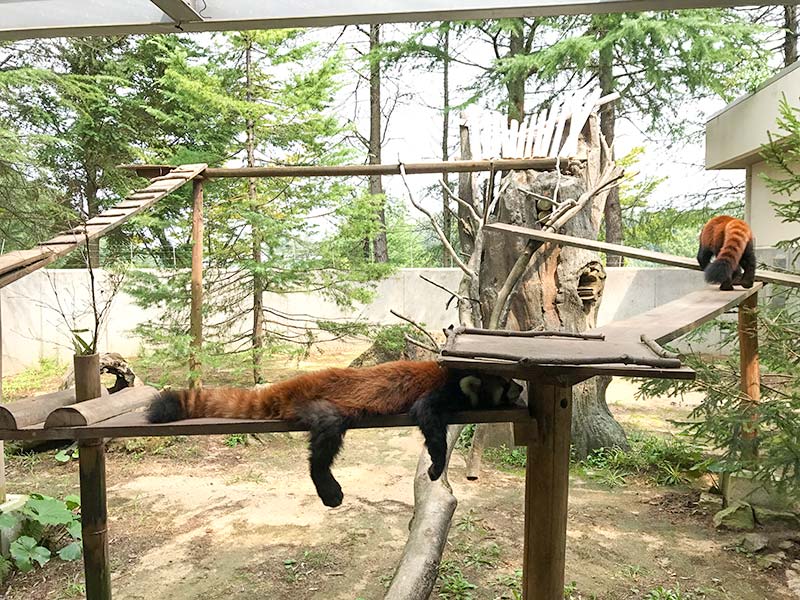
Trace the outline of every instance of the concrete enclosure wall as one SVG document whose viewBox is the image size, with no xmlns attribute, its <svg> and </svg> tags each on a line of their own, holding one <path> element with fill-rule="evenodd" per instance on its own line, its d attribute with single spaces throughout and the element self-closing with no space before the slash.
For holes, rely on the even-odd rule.
<svg viewBox="0 0 800 600">
<path fill-rule="evenodd" d="M 90 291 L 87 273 L 82 270 L 43 270 L 34 273 L 1 290 L 0 299 L 2 310 L 2 357 L 4 374 L 12 374 L 49 357 L 68 362 L 72 354 L 70 333 L 61 312 L 78 327 L 90 327 Z M 449 310 L 445 308 L 450 295 L 420 279 L 422 274 L 449 289 L 456 289 L 461 276 L 459 269 L 403 269 L 377 284 L 374 302 L 351 309 L 344 309 L 318 295 L 302 294 L 265 294 L 265 306 L 288 318 L 311 321 L 310 315 L 317 319 L 359 319 L 378 324 L 399 322 L 388 310 L 393 309 L 437 331 L 457 322 L 457 312 L 453 302 Z M 704 283 L 700 272 L 668 268 L 659 269 L 610 268 L 598 318 L 599 325 L 633 316 L 702 287 Z M 132 332 L 136 325 L 158 317 L 157 311 L 140 309 L 126 293 L 120 293 L 113 299 L 110 309 L 111 318 L 104 324 L 99 340 L 100 350 L 117 352 L 125 356 L 136 356 L 143 344 Z M 103 282 L 107 276 L 101 270 L 97 274 L 99 303 L 104 303 Z"/>
</svg>

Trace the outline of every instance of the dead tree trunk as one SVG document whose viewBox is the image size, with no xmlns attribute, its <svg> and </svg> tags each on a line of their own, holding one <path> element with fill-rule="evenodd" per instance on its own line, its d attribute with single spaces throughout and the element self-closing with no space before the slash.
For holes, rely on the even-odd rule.
<svg viewBox="0 0 800 600">
<path fill-rule="evenodd" d="M 534 254 L 523 277 L 510 300 L 510 310 L 505 328 L 516 330 L 546 329 L 573 332 L 582 331 L 594 327 L 605 280 L 605 271 L 598 254 L 582 249 L 547 245 Z M 601 170 L 600 143 L 596 119 L 592 117 L 584 133 L 583 151 L 588 157 L 586 168 L 575 172 L 545 172 L 527 171 L 510 173 L 498 202 L 495 221 L 534 228 L 538 228 L 560 202 L 578 199 L 599 176 Z M 576 387 L 572 426 L 574 452 L 580 457 L 599 447 L 627 446 L 625 434 L 608 409 L 605 399 L 606 383 L 595 378 Z M 525 248 L 526 240 L 520 238 L 512 243 L 507 236 L 485 231 L 487 252 L 481 264 L 480 279 L 480 295 L 485 324 L 489 321 L 487 312 L 494 307 L 498 293 L 512 267 Z M 582 210 L 563 225 L 559 233 L 597 240 L 606 193 L 601 193 L 585 205 Z"/>
</svg>

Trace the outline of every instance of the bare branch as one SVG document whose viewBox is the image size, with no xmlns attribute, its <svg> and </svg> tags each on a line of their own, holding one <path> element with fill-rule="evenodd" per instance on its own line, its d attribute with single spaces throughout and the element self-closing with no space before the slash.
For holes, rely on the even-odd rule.
<svg viewBox="0 0 800 600">
<path fill-rule="evenodd" d="M 411 337 L 406 334 L 404 337 L 405 341 L 413 345 L 426 350 L 437 354 L 440 350 L 436 347 L 429 346 L 418 341 Z"/>
<path fill-rule="evenodd" d="M 470 270 L 468 266 L 461 259 L 458 254 L 452 246 L 434 217 L 429 211 L 421 206 L 416 200 L 409 186 L 404 165 L 401 161 L 399 165 L 400 174 L 409 196 L 410 201 L 414 207 L 428 217 L 436 233 L 443 245 L 459 267 L 466 275 L 472 279 L 476 278 L 476 273 Z"/>
<path fill-rule="evenodd" d="M 390 309 L 390 313 L 398 318 L 407 322 L 424 334 L 432 343 L 432 344 L 438 348 L 439 345 L 435 338 L 424 328 L 420 325 L 411 319 L 405 316 L 400 314 L 392 309 Z"/>
<path fill-rule="evenodd" d="M 425 281 L 438 288 L 446 292 L 452 296 L 448 301 L 446 305 L 448 309 L 453 299 L 458 299 L 459 301 L 472 302 L 480 303 L 480 300 L 475 299 L 462 296 L 459 294 L 437 283 L 421 274 L 417 275 Z"/>
<path fill-rule="evenodd" d="M 452 192 L 449 187 L 443 179 L 440 179 L 439 182 L 443 189 L 450 198 L 466 208 L 470 214 L 471 218 L 475 221 L 476 224 L 480 222 L 480 217 L 472 205 L 462 199 Z"/>
</svg>

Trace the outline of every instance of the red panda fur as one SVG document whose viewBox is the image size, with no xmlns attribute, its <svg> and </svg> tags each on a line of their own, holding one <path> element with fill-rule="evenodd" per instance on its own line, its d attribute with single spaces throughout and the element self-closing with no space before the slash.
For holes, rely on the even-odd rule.
<svg viewBox="0 0 800 600">
<path fill-rule="evenodd" d="M 180 418 L 219 417 L 224 418 L 295 420 L 309 403 L 323 399 L 336 406 L 344 417 L 354 417 L 366 414 L 395 414 L 407 411 L 415 401 L 428 392 L 444 385 L 448 377 L 447 369 L 432 361 L 397 361 L 364 368 L 333 368 L 301 375 L 258 389 L 216 388 L 176 391 L 181 410 Z"/>
<path fill-rule="evenodd" d="M 700 247 L 698 253 L 698 262 L 705 272 L 705 278 L 710 283 L 721 283 L 721 289 L 732 289 L 732 285 L 740 267 L 744 270 L 740 283 L 745 287 L 752 287 L 755 269 L 755 256 L 753 248 L 754 242 L 752 231 L 746 222 L 729 216 L 722 215 L 711 218 L 703 228 L 700 237 Z M 713 262 L 709 262 L 712 256 L 715 257 Z"/>
</svg>

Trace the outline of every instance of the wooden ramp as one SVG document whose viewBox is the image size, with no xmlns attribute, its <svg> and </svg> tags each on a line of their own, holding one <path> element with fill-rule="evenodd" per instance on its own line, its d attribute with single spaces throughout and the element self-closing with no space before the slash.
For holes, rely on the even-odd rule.
<svg viewBox="0 0 800 600">
<path fill-rule="evenodd" d="M 700 267 L 695 259 L 686 257 L 662 253 L 594 240 L 565 235 L 508 224 L 495 223 L 486 225 L 486 229 L 510 235 L 517 235 L 541 241 L 575 247 L 657 263 L 700 271 Z M 754 279 L 758 281 L 795 287 L 800 287 L 800 275 L 757 269 Z"/>
<path fill-rule="evenodd" d="M 54 238 L 41 243 L 34 249 L 11 252 L 0 256 L 0 289 L 32 272 L 42 268 L 72 251 L 87 241 L 99 238 L 125 222 L 131 217 L 150 207 L 156 202 L 190 181 L 205 170 L 208 165 L 202 164 L 190 164 L 177 167 L 166 174 L 152 179 L 149 185 L 142 189 L 136 190 L 115 206 L 99 214 L 73 229 L 63 232 Z"/>
</svg>

